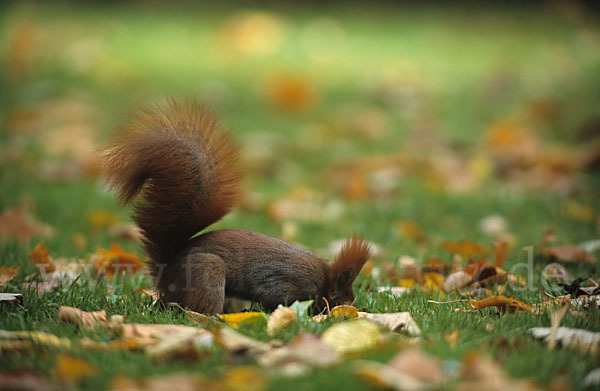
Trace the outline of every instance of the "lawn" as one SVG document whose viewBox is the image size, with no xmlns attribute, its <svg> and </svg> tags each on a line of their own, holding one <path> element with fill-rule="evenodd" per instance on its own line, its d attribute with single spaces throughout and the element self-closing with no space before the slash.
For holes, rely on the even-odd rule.
<svg viewBox="0 0 600 391">
<path fill-rule="evenodd" d="M 0 267 L 20 268 L 0 291 L 22 294 L 22 304 L 1 302 L 0 331 L 43 331 L 71 342 L 58 346 L 29 337 L 19 347 L 3 334 L 0 347 L 0 389 L 22 388 L 159 389 L 176 384 L 214 389 L 365 390 L 390 386 L 376 368 L 405 353 L 435 367 L 444 380 L 406 369 L 393 369 L 412 376 L 428 388 L 585 390 L 585 376 L 600 365 L 599 343 L 586 350 L 534 339 L 528 329 L 549 326 L 560 305 L 533 306 L 567 294 L 576 278 L 585 278 L 580 287 L 591 288 L 599 282 L 600 190 L 600 30 L 597 15 L 573 3 L 520 8 L 344 5 L 230 8 L 181 3 L 174 6 L 132 3 L 100 5 L 5 2 L 0 7 Z M 236 210 L 211 228 L 245 228 L 305 246 L 329 260 L 335 257 L 337 241 L 356 231 L 370 241 L 376 250 L 354 285 L 357 311 L 375 313 L 409 312 L 421 334 L 352 328 L 356 341 L 374 341 L 347 351 L 353 341 L 330 331 L 341 357 L 327 367 L 292 360 L 292 364 L 264 365 L 260 355 L 228 349 L 221 342 L 195 349 L 193 355 L 155 357 L 142 347 L 108 349 L 105 345 L 123 338 L 118 327 L 104 322 L 89 328 L 58 320 L 61 305 L 124 316 L 125 323 L 188 325 L 214 331 L 226 327 L 218 317 L 194 321 L 186 310 L 134 291 L 153 288 L 143 273 L 95 279 L 95 261 L 113 243 L 143 259 L 144 255 L 129 218 L 130 208 L 121 208 L 101 180 L 97 152 L 131 109 L 170 97 L 202 101 L 214 108 L 241 148 L 246 179 L 244 200 Z M 339 325 L 356 325 L 357 320 L 332 316 L 320 322 L 301 312 L 289 327 L 267 332 L 268 314 L 230 323 L 240 333 L 267 344 L 270 350 L 299 346 Z M 77 267 L 45 292 L 28 283 L 42 280 L 29 254 L 41 241 L 59 267 Z M 572 303 L 559 326 L 600 332 L 600 311 L 596 304 L 585 307 Z M 468 301 L 495 295 L 510 297 L 534 308 L 513 311 L 493 306 L 474 311 Z M 509 280 L 476 288 L 478 272 L 467 265 L 492 265 L 499 256 L 497 275 L 508 271 Z M 450 276 L 464 269 L 474 279 L 456 289 L 443 289 Z M 409 290 L 398 297 L 378 289 L 399 286 Z M 506 261 L 499 252 L 497 243 L 506 243 Z M 566 255 L 556 247 L 570 244 Z"/>
</svg>

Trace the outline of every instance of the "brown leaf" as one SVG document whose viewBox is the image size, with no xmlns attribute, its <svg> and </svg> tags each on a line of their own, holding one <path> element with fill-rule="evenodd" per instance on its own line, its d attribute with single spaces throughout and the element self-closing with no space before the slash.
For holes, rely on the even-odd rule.
<svg viewBox="0 0 600 391">
<path fill-rule="evenodd" d="M 87 312 L 77 308 L 66 306 L 61 306 L 59 309 L 59 320 L 63 322 L 81 325 L 86 328 L 90 328 L 97 323 L 103 323 L 107 322 L 106 311 L 104 310 L 92 312 Z"/>
<path fill-rule="evenodd" d="M 41 241 L 29 254 L 30 258 L 33 262 L 42 272 L 42 273 L 47 272 L 51 273 L 56 270 L 56 266 L 44 245 Z"/>
<path fill-rule="evenodd" d="M 291 344 L 278 349 L 273 349 L 258 357 L 259 364 L 268 368 L 291 363 L 298 363 L 312 367 L 328 367 L 336 364 L 342 360 L 342 356 L 326 344 L 317 337 L 305 334 L 301 334 L 294 338 Z"/>
<path fill-rule="evenodd" d="M 532 384 L 526 381 L 510 379 L 501 368 L 499 365 L 492 361 L 487 357 L 474 352 L 467 354 L 463 360 L 463 364 L 460 377 L 460 382 L 457 388 L 460 391 L 478 391 L 482 390 L 497 391 L 509 390 L 514 391 L 533 391 L 539 389 Z"/>
<path fill-rule="evenodd" d="M 7 208 L 0 215 L 0 241 L 11 239 L 16 239 L 24 242 L 29 241 L 31 237 L 38 236 L 48 236 L 52 234 L 52 228 L 45 224 L 35 221 L 30 215 L 26 208 L 21 207 L 19 208 Z"/>
<path fill-rule="evenodd" d="M 18 274 L 19 268 L 19 267 L 15 268 L 11 268 L 6 266 L 2 266 L 1 268 L 0 266 L 0 291 L 3 291 L 6 284 L 10 281 Z"/>
<path fill-rule="evenodd" d="M 392 331 L 397 332 L 401 331 L 411 336 L 416 336 L 420 335 L 420 330 L 418 326 L 412 318 L 409 312 L 383 313 L 374 313 L 358 312 L 358 317 L 372 321 L 385 327 Z"/>
<path fill-rule="evenodd" d="M 261 391 L 266 388 L 267 380 L 264 374 L 257 368 L 249 366 L 239 366 L 231 368 L 225 372 L 221 382 L 225 390 L 240 391 Z"/>
<path fill-rule="evenodd" d="M 494 242 L 495 254 L 495 260 L 493 266 L 497 268 L 500 268 L 506 259 L 507 257 L 508 242 L 499 241 L 498 242 Z"/>
<path fill-rule="evenodd" d="M 155 301 L 159 300 L 160 298 L 160 291 L 153 289 L 146 289 L 138 288 L 134 290 L 134 294 L 138 292 L 153 299 Z"/>
</svg>

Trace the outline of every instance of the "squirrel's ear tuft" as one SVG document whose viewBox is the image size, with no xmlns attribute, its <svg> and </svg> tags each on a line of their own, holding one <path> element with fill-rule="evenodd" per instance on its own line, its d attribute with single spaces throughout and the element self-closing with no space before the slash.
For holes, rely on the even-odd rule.
<svg viewBox="0 0 600 391">
<path fill-rule="evenodd" d="M 340 275 L 346 272 L 350 271 L 350 282 L 354 281 L 354 280 L 370 256 L 370 244 L 363 238 L 352 234 L 345 242 L 331 267 L 331 272 L 333 276 Z"/>
</svg>

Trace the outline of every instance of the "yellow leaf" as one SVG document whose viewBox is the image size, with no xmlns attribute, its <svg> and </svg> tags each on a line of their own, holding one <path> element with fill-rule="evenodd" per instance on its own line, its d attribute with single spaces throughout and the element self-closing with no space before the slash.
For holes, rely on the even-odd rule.
<svg viewBox="0 0 600 391">
<path fill-rule="evenodd" d="M 331 311 L 331 315 L 335 318 L 354 318 L 358 317 L 358 312 L 356 308 L 352 306 L 346 305 L 341 305 L 334 307 Z"/>
<path fill-rule="evenodd" d="M 224 375 L 222 383 L 223 383 L 224 389 L 234 391 L 259 391 L 265 389 L 266 383 L 265 375 L 258 369 L 250 366 L 240 366 L 229 369 Z"/>
<path fill-rule="evenodd" d="M 11 268 L 6 266 L 2 266 L 1 268 L 0 266 L 0 291 L 2 291 L 7 283 L 11 280 L 18 274 L 19 268 L 19 267 L 15 268 Z"/>
<path fill-rule="evenodd" d="M 416 281 L 412 279 L 400 279 L 397 281 L 397 285 L 400 287 L 411 289 L 416 287 Z"/>
<path fill-rule="evenodd" d="M 56 373 L 59 378 L 76 381 L 94 374 L 98 373 L 98 368 L 95 366 L 81 359 L 64 354 L 58 354 L 56 361 Z"/>
<path fill-rule="evenodd" d="M 51 273 L 56 270 L 56 266 L 44 245 L 41 241 L 29 254 L 30 258 L 38 267 L 45 272 L 49 272 Z"/>
<path fill-rule="evenodd" d="M 330 327 L 323 333 L 321 338 L 323 342 L 339 353 L 352 353 L 361 352 L 365 350 L 374 348 L 377 344 L 381 333 L 378 325 L 370 321 L 361 319 L 354 320 L 338 323 Z"/>
<path fill-rule="evenodd" d="M 265 319 L 267 314 L 260 312 L 241 312 L 243 313 L 222 314 L 218 316 L 224 321 L 231 327 L 235 329 L 239 329 L 239 328 L 243 322 L 252 319 L 256 320 L 261 319 Z"/>
</svg>

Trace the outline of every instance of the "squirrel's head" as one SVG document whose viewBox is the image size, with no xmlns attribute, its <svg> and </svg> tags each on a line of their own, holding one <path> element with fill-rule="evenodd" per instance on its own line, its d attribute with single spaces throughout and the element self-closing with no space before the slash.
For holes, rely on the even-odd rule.
<svg viewBox="0 0 600 391">
<path fill-rule="evenodd" d="M 351 304 L 354 300 L 354 294 L 352 288 L 352 284 L 370 255 L 370 245 L 366 240 L 359 236 L 351 235 L 345 242 L 330 269 L 327 297 L 332 308 L 337 305 L 346 304 Z"/>
</svg>

